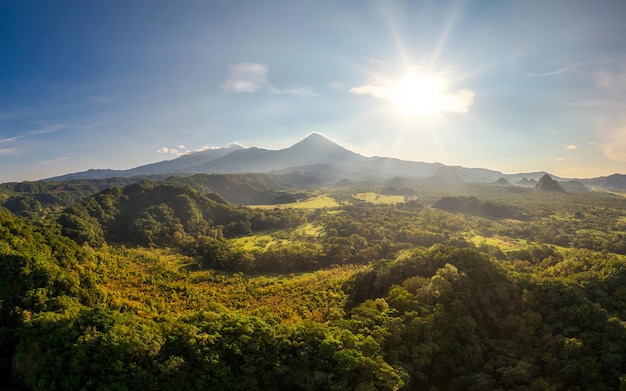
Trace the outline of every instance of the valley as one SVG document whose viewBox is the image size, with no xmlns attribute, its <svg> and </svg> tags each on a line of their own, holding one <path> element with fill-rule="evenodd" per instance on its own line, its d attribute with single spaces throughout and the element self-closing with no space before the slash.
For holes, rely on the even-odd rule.
<svg viewBox="0 0 626 391">
<path fill-rule="evenodd" d="M 443 183 L 426 179 L 393 177 L 383 182 L 345 181 L 340 185 L 306 186 L 286 185 L 282 176 L 230 175 L 172 177 L 158 181 L 143 178 L 110 180 L 114 185 L 98 190 L 98 183 L 87 180 L 22 184 L 19 195 L 25 202 L 12 211 L 0 209 L 1 321 L 1 361 L 6 389 L 178 389 L 187 387 L 217 389 L 374 389 L 378 390 L 443 389 L 617 389 L 626 377 L 626 284 L 626 198 L 607 192 L 568 192 L 483 183 Z M 244 206 L 226 201 L 235 195 L 241 199 L 279 200 L 283 202 Z M 16 196 L 17 185 L 5 186 L 1 197 L 6 201 Z M 222 194 L 209 191 L 208 183 L 221 183 Z"/>
</svg>

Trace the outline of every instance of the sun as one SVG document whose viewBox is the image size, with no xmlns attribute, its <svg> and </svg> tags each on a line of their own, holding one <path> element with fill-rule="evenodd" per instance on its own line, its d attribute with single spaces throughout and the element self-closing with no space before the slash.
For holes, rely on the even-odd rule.
<svg viewBox="0 0 626 391">
<path fill-rule="evenodd" d="M 438 116 L 449 113 L 467 113 L 472 105 L 475 95 L 473 91 L 465 88 L 459 89 L 453 86 L 459 79 L 449 79 L 445 73 L 424 73 L 412 70 L 399 79 L 390 79 L 386 77 L 378 77 L 377 81 L 364 85 L 351 88 L 350 92 L 359 95 L 369 95 L 375 98 L 391 103 L 399 114 L 405 117 L 415 117 Z"/>
<path fill-rule="evenodd" d="M 422 117 L 440 113 L 447 103 L 449 96 L 446 92 L 448 87 L 447 81 L 441 77 L 413 73 L 409 73 L 394 83 L 391 92 L 391 99 L 398 111 L 403 115 L 410 117 Z"/>
</svg>

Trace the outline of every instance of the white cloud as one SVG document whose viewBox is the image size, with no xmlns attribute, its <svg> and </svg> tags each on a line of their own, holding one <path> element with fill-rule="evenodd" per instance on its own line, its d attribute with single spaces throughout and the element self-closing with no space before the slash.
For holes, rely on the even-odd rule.
<svg viewBox="0 0 626 391">
<path fill-rule="evenodd" d="M 207 146 L 203 146 L 203 147 L 193 150 L 193 152 L 200 152 L 210 150 L 214 150 L 219 148 L 217 147 Z"/>
<path fill-rule="evenodd" d="M 179 143 L 178 148 L 182 150 L 187 148 L 186 147 L 186 146 L 181 144 L 180 145 Z"/>
<path fill-rule="evenodd" d="M 573 150 L 577 149 L 577 146 L 575 145 L 569 145 L 565 147 L 565 148 L 569 150 Z"/>
<path fill-rule="evenodd" d="M 266 65 L 258 63 L 241 63 L 231 65 L 229 66 L 229 77 L 221 86 L 224 91 L 236 93 L 252 93 L 264 88 L 272 87 L 271 86 L 268 81 L 267 76 L 269 71 Z"/>
<path fill-rule="evenodd" d="M 216 150 L 221 148 L 223 147 L 209 146 L 204 146 L 190 151 L 186 151 L 184 154 L 194 153 L 199 152 L 201 152 L 209 150 Z M 245 146 L 237 142 L 233 142 L 228 145 L 228 148 L 245 148 Z"/>
<path fill-rule="evenodd" d="M 244 148 L 246 147 L 242 144 L 237 142 L 233 142 L 231 143 L 227 146 L 231 148 L 234 147 Z"/>
<path fill-rule="evenodd" d="M 180 156 L 180 155 L 184 154 L 184 152 L 180 152 L 176 149 L 172 148 L 162 147 L 156 151 L 157 153 L 166 154 L 170 154 Z"/>
<path fill-rule="evenodd" d="M 357 95 L 370 95 L 378 99 L 387 100 L 391 100 L 393 97 L 393 87 L 385 85 L 378 85 L 371 84 L 352 88 L 349 91 Z"/>
</svg>

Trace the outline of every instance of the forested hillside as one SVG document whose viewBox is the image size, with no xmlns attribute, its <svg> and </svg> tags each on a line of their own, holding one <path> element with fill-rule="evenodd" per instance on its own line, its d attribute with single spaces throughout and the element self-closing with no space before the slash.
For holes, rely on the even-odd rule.
<svg viewBox="0 0 626 391">
<path fill-rule="evenodd" d="M 4 389 L 46 390 L 189 389 L 234 390 L 613 390 L 626 385 L 626 197 L 596 193 L 551 193 L 511 187 L 433 185 L 416 189 L 406 198 L 375 188 L 317 189 L 317 203 L 298 202 L 298 190 L 286 191 L 296 202 L 258 207 L 237 206 L 199 186 L 198 177 L 194 189 L 181 181 L 143 181 L 90 194 L 66 207 L 31 220 L 0 209 L 0 364 Z"/>
<path fill-rule="evenodd" d="M 295 172 L 281 175 L 257 174 L 234 174 L 212 175 L 201 174 L 186 176 L 156 175 L 145 177 L 138 176 L 103 179 L 28 182 L 0 184 L 0 205 L 17 215 L 37 219 L 57 212 L 103 190 L 115 187 L 123 187 L 142 181 L 151 181 L 189 187 L 202 193 L 216 193 L 231 203 L 248 205 L 259 204 L 275 204 L 293 202 L 307 198 L 306 188 L 317 184 L 316 178 L 310 175 Z M 293 191 L 294 187 L 301 190 L 305 186 L 305 190 Z"/>
</svg>

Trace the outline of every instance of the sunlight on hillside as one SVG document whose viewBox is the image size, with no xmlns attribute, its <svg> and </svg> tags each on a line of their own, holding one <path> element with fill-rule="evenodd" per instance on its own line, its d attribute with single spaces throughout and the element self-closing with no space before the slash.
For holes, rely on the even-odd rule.
<svg viewBox="0 0 626 391">
<path fill-rule="evenodd" d="M 117 258 L 118 266 L 127 271 L 110 277 L 103 286 L 111 301 L 112 309 L 130 311 L 149 319 L 167 315 L 181 316 L 210 307 L 241 311 L 282 322 L 292 322 L 306 320 L 322 322 L 329 319 L 336 319 L 342 316 L 346 295 L 341 289 L 342 285 L 356 273 L 365 270 L 368 266 L 354 266 L 350 265 L 312 272 L 286 275 L 245 275 L 241 273 L 226 273 L 209 270 L 197 271 L 188 270 L 192 259 L 164 250 L 131 249 L 124 252 L 124 257 Z"/>
<path fill-rule="evenodd" d="M 308 199 L 304 201 L 293 203 L 284 204 L 264 205 L 254 205 L 255 208 L 270 209 L 276 208 L 283 209 L 314 209 L 331 208 L 338 207 L 339 203 L 333 198 L 329 196 L 320 196 L 314 198 Z"/>
<path fill-rule="evenodd" d="M 405 197 L 403 196 L 387 195 L 379 194 L 372 192 L 367 192 L 363 193 L 358 193 L 351 196 L 355 199 L 367 202 L 373 204 L 394 204 L 401 203 L 405 201 Z"/>
</svg>

